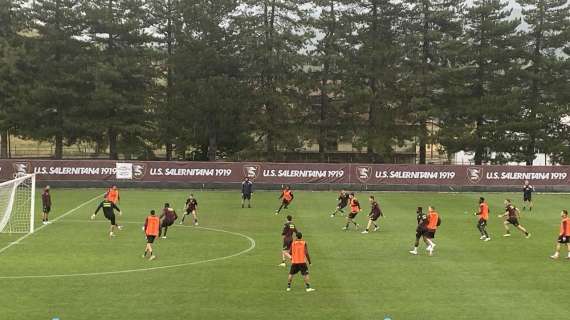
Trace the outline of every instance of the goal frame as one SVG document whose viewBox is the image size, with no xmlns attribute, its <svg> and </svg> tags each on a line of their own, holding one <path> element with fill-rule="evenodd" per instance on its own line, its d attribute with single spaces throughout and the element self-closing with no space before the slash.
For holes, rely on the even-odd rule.
<svg viewBox="0 0 570 320">
<path fill-rule="evenodd" d="M 13 203 L 15 196 L 16 190 L 17 192 L 18 183 L 27 179 L 31 179 L 30 189 L 30 210 L 29 229 L 29 233 L 34 233 L 35 229 L 35 204 L 36 182 L 36 174 L 23 174 L 25 175 L 18 176 L 13 179 L 0 183 L 0 187 L 10 184 L 14 183 L 9 202 Z M 10 208 L 12 205 L 10 203 Z"/>
</svg>

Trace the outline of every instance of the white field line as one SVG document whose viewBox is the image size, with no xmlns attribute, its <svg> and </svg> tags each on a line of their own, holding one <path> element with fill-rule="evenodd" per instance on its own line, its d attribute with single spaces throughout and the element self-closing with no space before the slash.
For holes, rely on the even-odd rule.
<svg viewBox="0 0 570 320">
<path fill-rule="evenodd" d="M 21 242 L 33 234 L 37 233 L 38 232 L 49 225 L 50 224 L 45 224 L 47 225 L 42 225 L 39 227 L 35 229 L 34 233 L 28 233 L 22 236 L 16 240 L 1 248 L 0 249 L 0 254 L 1 254 L 8 249 L 13 246 L 20 243 Z M 68 211 L 63 214 L 52 220 L 52 222 L 56 222 L 73 213 L 81 208 L 86 205 L 101 197 L 101 195 L 97 195 L 97 196 L 87 201 Z"/>
<path fill-rule="evenodd" d="M 5 280 L 32 279 L 59 278 L 76 277 L 97 276 L 121 274 L 150 271 L 156 270 L 176 268 L 213 262 L 225 260 L 245 254 L 251 251 L 256 247 L 256 243 L 254 239 L 246 235 L 239 233 L 219 229 L 195 226 L 176 226 L 179 227 L 185 227 L 225 233 L 242 237 L 246 239 L 250 242 L 250 246 L 247 248 L 231 255 L 203 260 L 169 265 L 132 269 L 101 272 L 81 273 L 62 274 L 42 275 L 0 276 L 0 280 Z M 89 222 L 91 221 L 67 220 L 67 222 Z M 140 224 L 136 222 L 124 222 L 122 223 Z"/>
</svg>

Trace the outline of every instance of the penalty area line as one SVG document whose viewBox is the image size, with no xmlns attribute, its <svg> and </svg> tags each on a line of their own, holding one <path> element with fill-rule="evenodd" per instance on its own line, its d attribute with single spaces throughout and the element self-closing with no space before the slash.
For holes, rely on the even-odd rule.
<svg viewBox="0 0 570 320">
<path fill-rule="evenodd" d="M 38 232 L 49 225 L 50 224 L 44 224 L 35 229 L 34 233 L 28 233 L 22 236 L 16 240 L 1 248 L 0 249 L 0 254 L 1 254 L 8 249 L 13 246 L 18 244 L 33 234 L 37 233 Z M 101 197 L 101 195 L 97 195 L 83 203 L 52 220 L 52 222 L 56 222 L 73 213 L 88 204 Z"/>
</svg>

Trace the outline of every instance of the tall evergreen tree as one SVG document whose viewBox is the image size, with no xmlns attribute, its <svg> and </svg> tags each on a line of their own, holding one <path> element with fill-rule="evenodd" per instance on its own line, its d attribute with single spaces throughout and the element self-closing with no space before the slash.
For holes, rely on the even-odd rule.
<svg viewBox="0 0 570 320">
<path fill-rule="evenodd" d="M 442 69 L 450 67 L 449 50 L 455 47 L 454 42 L 461 38 L 462 28 L 459 18 L 462 7 L 462 0 L 406 0 L 406 19 L 403 25 L 406 31 L 404 35 L 405 59 L 403 63 L 404 70 L 401 77 L 404 90 L 403 95 L 404 103 L 410 110 L 410 121 L 417 127 L 416 134 L 418 138 L 419 150 L 419 164 L 426 164 L 426 158 L 427 144 L 435 138 L 429 134 L 427 125 L 429 121 L 437 121 L 437 109 L 438 99 L 443 89 L 439 78 L 446 72 Z"/>
<path fill-rule="evenodd" d="M 520 63 L 522 56 L 522 42 L 517 30 L 521 20 L 511 17 L 512 9 L 508 9 L 508 3 L 500 0 L 478 0 L 466 10 L 465 25 L 464 51 L 459 55 L 462 65 L 455 70 L 455 74 L 450 74 L 447 79 L 446 97 L 442 117 L 441 141 L 449 153 L 461 151 L 474 152 L 475 165 L 490 161 L 504 162 L 508 160 L 503 155 L 510 150 L 516 136 L 510 123 L 511 119 L 516 116 L 520 102 Z"/>
<path fill-rule="evenodd" d="M 344 74 L 343 65 L 344 54 L 347 46 L 346 41 L 347 37 L 346 16 L 344 1 L 334 0 L 314 0 L 313 4 L 318 17 L 311 19 L 311 27 L 315 30 L 314 49 L 309 51 L 311 58 L 310 63 L 309 96 L 311 107 L 307 113 L 310 118 L 308 122 L 315 125 L 311 127 L 310 137 L 315 138 L 319 146 L 320 161 L 324 161 L 327 152 L 335 151 L 340 138 L 348 133 L 349 126 L 346 126 L 346 116 L 343 110 L 343 98 L 342 83 Z"/>
<path fill-rule="evenodd" d="M 265 144 L 263 148 L 269 160 L 274 159 L 275 153 L 278 149 L 294 149 L 300 146 L 299 133 L 303 126 L 294 120 L 299 118 L 299 105 L 305 103 L 299 84 L 306 80 L 305 67 L 307 67 L 306 47 L 310 35 L 307 30 L 308 0 L 244 0 L 244 4 L 237 12 L 236 23 L 244 51 L 241 55 L 246 62 L 249 86 L 254 90 L 256 136 Z"/>
<path fill-rule="evenodd" d="M 243 64 L 238 54 L 242 50 L 232 16 L 240 2 L 229 0 L 221 0 L 216 2 L 189 1 L 182 4 L 182 26 L 178 49 L 174 56 L 173 65 L 176 71 L 176 82 L 177 90 L 176 107 L 179 118 L 182 122 L 183 132 L 187 138 L 186 143 L 196 147 L 200 159 L 216 160 L 220 156 L 229 156 L 241 150 L 251 138 L 246 126 L 250 113 L 248 109 L 249 100 L 248 89 L 243 73 Z"/>
<path fill-rule="evenodd" d="M 31 60 L 35 67 L 34 86 L 29 92 L 31 103 L 18 114 L 20 126 L 18 131 L 22 135 L 39 140 L 43 140 L 55 142 L 55 159 L 61 159 L 63 155 L 64 138 L 69 142 L 74 142 L 81 134 L 80 118 L 82 105 L 89 91 L 85 76 L 88 72 L 87 64 L 84 59 L 84 45 L 79 39 L 83 34 L 84 27 L 79 0 L 38 0 L 33 3 L 31 10 L 31 26 L 33 34 L 31 38 L 34 44 Z"/>
<path fill-rule="evenodd" d="M 568 114 L 569 104 L 565 93 L 570 91 L 570 81 L 567 70 L 565 70 L 565 58 L 562 53 L 563 48 L 570 43 L 570 8 L 566 1 L 552 0 L 521 0 L 520 2 L 523 6 L 523 19 L 528 27 L 524 34 L 527 64 L 523 69 L 522 85 L 523 89 L 523 98 L 519 115 L 513 122 L 519 127 L 518 143 L 513 152 L 514 159 L 524 161 L 528 165 L 532 165 L 537 153 L 541 152 L 550 153 L 560 152 L 559 137 L 556 133 L 563 129 L 561 119 Z"/>
<path fill-rule="evenodd" d="M 154 82 L 154 70 L 150 53 L 149 46 L 152 39 L 148 32 L 153 20 L 149 18 L 145 0 L 84 0 L 89 40 L 98 50 L 93 57 L 95 62 L 94 79 L 94 93 L 85 114 L 99 133 L 104 133 L 107 138 L 110 159 L 117 159 L 121 148 L 126 157 L 136 154 L 144 153 L 147 148 L 145 136 L 149 136 L 146 131 L 149 127 L 147 108 L 149 94 Z"/>
<path fill-rule="evenodd" d="M 25 39 L 20 33 L 26 30 L 27 18 L 27 11 L 25 9 L 23 0 L 0 0 L 0 158 L 7 158 L 9 154 L 8 146 L 9 130 L 17 125 L 17 116 L 20 108 L 24 107 L 25 101 L 27 84 L 31 74 L 26 69 L 27 64 L 26 60 L 28 50 Z"/>
<path fill-rule="evenodd" d="M 179 38 L 185 34 L 181 32 L 183 22 L 182 17 L 182 5 L 183 1 L 177 0 L 150 0 L 149 12 L 156 34 L 155 42 L 158 44 L 158 62 L 160 74 L 165 80 L 156 89 L 154 96 L 154 103 L 156 106 L 156 110 L 154 114 L 156 118 L 156 137 L 160 145 L 164 145 L 166 150 L 166 160 L 171 160 L 173 157 L 174 145 L 176 141 L 181 135 L 181 126 L 185 124 L 186 119 L 179 117 L 183 114 L 176 110 L 177 85 L 176 78 L 176 71 L 174 68 L 174 58 L 179 46 Z"/>
<path fill-rule="evenodd" d="M 554 163 L 560 163 L 570 165 L 570 90 L 561 90 L 559 92 L 561 101 L 565 101 L 561 105 L 563 110 L 560 113 L 563 118 L 561 120 L 563 124 L 561 127 L 557 127 L 552 134 L 554 138 L 554 146 L 550 152 L 553 159 Z M 562 79 L 566 79 L 566 84 L 570 78 L 570 43 L 567 43 L 563 50 L 566 59 L 563 62 L 563 68 Z M 570 37 L 570 28 L 567 28 L 564 32 L 565 37 Z M 570 20 L 569 16 L 566 21 Z"/>
<path fill-rule="evenodd" d="M 399 93 L 398 80 L 400 75 L 403 55 L 401 45 L 403 26 L 403 4 L 385 0 L 364 0 L 351 3 L 349 49 L 347 53 L 349 64 L 345 66 L 347 73 L 345 86 L 347 99 L 347 103 L 357 122 L 366 118 L 364 125 L 354 127 L 356 135 L 359 139 L 356 143 L 366 147 L 371 161 L 391 161 L 395 146 L 406 138 L 404 115 Z"/>
</svg>

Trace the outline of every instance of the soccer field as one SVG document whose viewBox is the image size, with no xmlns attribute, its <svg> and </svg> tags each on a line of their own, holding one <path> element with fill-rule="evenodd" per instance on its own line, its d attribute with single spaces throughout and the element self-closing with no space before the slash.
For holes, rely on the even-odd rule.
<svg viewBox="0 0 570 320">
<path fill-rule="evenodd" d="M 568 203 L 568 195 L 535 194 L 535 210 L 523 212 L 521 222 L 533 235 L 527 240 L 516 230 L 511 238 L 503 238 L 502 220 L 496 216 L 503 211 L 502 199 L 512 197 L 517 206 L 522 207 L 520 194 L 484 194 L 492 208 L 489 229 L 493 241 L 482 242 L 475 226 L 478 194 L 410 193 L 357 193 L 364 209 L 357 219 L 360 224 L 365 224 L 368 210 L 367 195 L 375 194 L 386 216 L 381 222 L 381 231 L 365 235 L 354 230 L 342 231 L 344 217 L 328 217 L 336 204 L 337 192 L 297 191 L 292 205 L 279 216 L 273 215 L 278 203 L 276 192 L 259 192 L 255 194 L 252 209 L 241 209 L 239 192 L 193 191 L 199 203 L 200 227 L 177 226 L 169 230 L 168 239 L 156 241 L 157 260 L 149 261 L 141 258 L 145 243 L 141 227 L 149 209 L 160 210 L 165 202 L 170 202 L 180 215 L 188 190 L 148 190 L 122 189 L 120 206 L 124 214 L 118 221 L 126 226 L 114 239 L 108 240 L 108 225 L 100 212 L 95 221 L 88 220 L 101 198 L 103 189 L 53 189 L 52 223 L 14 244 L 22 235 L 0 235 L 0 319 L 229 319 L 383 319 L 388 316 L 393 319 L 565 319 L 570 308 L 567 301 L 569 260 L 552 261 L 548 257 L 553 251 L 560 219 L 559 213 Z M 305 293 L 300 275 L 295 278 L 292 292 L 285 292 L 288 269 L 280 268 L 281 230 L 286 214 L 292 214 L 308 245 L 313 264 L 310 268 L 311 282 L 316 292 Z M 436 236 L 437 248 L 433 257 L 428 257 L 422 244 L 419 256 L 409 255 L 415 232 L 415 207 L 433 205 L 440 211 L 443 222 Z M 38 204 L 36 220 L 40 220 Z"/>
</svg>

